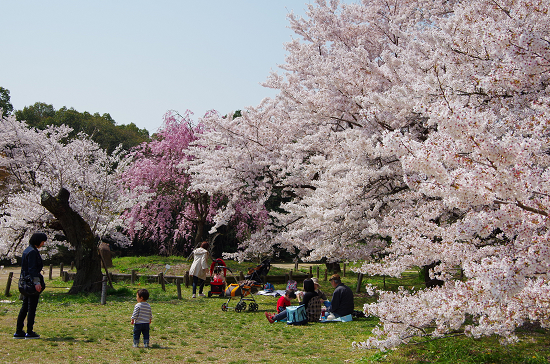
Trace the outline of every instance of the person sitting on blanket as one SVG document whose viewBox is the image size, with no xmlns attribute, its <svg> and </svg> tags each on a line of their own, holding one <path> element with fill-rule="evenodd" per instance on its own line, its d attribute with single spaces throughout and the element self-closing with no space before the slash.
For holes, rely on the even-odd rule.
<svg viewBox="0 0 550 364">
<path fill-rule="evenodd" d="M 315 290 L 320 298 L 324 301 L 328 300 L 326 294 L 322 291 L 320 289 L 320 284 L 318 278 L 314 277 L 310 279 L 312 280 L 314 284 Z"/>
<path fill-rule="evenodd" d="M 300 292 L 299 295 L 300 305 L 305 305 L 305 307 L 308 319 L 308 322 L 318 322 L 322 311 L 321 306 L 322 301 L 319 296 L 315 289 L 315 285 L 313 280 L 308 278 L 303 281 L 304 292 Z"/>
<path fill-rule="evenodd" d="M 329 312 L 333 313 L 336 318 L 345 316 L 351 314 L 354 310 L 354 296 L 352 290 L 347 286 L 342 283 L 339 274 L 333 274 L 329 280 L 333 288 L 335 289 L 333 293 L 332 298 L 331 304 L 329 308 Z"/>
<path fill-rule="evenodd" d="M 273 314 L 268 312 L 265 312 L 266 317 L 271 324 L 276 321 L 285 320 L 287 317 L 286 307 L 291 306 L 291 300 L 296 298 L 296 295 L 293 290 L 286 290 L 285 295 L 280 297 L 277 302 L 277 314 Z"/>
</svg>

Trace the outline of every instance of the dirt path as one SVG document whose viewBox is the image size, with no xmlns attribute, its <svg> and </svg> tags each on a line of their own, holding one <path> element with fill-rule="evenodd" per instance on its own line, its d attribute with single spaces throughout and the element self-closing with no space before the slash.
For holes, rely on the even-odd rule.
<svg viewBox="0 0 550 364">
<path fill-rule="evenodd" d="M 294 263 L 274 263 L 276 264 L 271 264 L 272 266 L 283 269 L 287 269 L 290 270 L 290 269 L 294 270 L 295 266 Z M 309 269 L 310 266 L 316 267 L 317 266 L 321 266 L 321 264 L 309 263 L 299 263 L 298 266 L 299 269 Z"/>
</svg>

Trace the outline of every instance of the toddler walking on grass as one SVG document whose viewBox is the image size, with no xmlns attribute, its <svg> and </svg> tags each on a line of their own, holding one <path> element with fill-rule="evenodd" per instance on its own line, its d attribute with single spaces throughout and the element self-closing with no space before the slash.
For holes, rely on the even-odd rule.
<svg viewBox="0 0 550 364">
<path fill-rule="evenodd" d="M 150 325 L 152 318 L 152 311 L 150 305 L 146 302 L 149 297 L 149 293 L 147 289 L 139 289 L 136 295 L 136 299 L 138 303 L 135 305 L 133 313 L 131 317 L 131 324 L 134 325 L 133 336 L 133 346 L 134 348 L 138 347 L 141 334 L 143 334 L 143 339 L 144 347 L 147 348 L 149 347 L 149 333 Z"/>
</svg>

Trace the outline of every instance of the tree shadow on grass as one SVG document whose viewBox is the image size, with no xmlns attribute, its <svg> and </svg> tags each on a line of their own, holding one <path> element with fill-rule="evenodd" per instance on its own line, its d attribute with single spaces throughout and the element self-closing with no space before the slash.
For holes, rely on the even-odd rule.
<svg viewBox="0 0 550 364">
<path fill-rule="evenodd" d="M 75 343 L 80 341 L 82 340 L 77 340 L 77 339 L 71 336 L 65 336 L 61 337 L 52 337 L 43 339 L 44 341 L 53 342 L 71 342 Z"/>
</svg>

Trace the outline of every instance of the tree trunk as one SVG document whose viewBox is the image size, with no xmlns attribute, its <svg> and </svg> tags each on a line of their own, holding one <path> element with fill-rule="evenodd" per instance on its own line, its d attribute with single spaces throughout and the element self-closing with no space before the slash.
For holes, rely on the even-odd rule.
<svg viewBox="0 0 550 364">
<path fill-rule="evenodd" d="M 204 240 L 204 239 L 205 219 L 202 219 L 201 217 L 201 219 L 197 221 L 196 226 L 197 229 L 195 237 L 195 247 L 198 247 Z"/>
<path fill-rule="evenodd" d="M 98 252 L 97 243 L 93 233 L 88 223 L 76 212 L 69 205 L 69 200 L 70 192 L 63 187 L 55 197 L 48 192 L 44 190 L 41 196 L 41 203 L 60 223 L 68 241 L 75 249 L 75 266 L 77 270 L 73 284 L 69 292 L 71 294 L 82 292 L 99 292 L 101 288 L 102 275 L 101 268 L 101 260 Z"/>
<path fill-rule="evenodd" d="M 195 248 L 199 246 L 205 240 L 204 236 L 205 236 L 204 232 L 206 224 L 206 220 L 208 215 L 209 199 L 209 195 L 206 193 L 201 193 L 200 191 L 194 192 L 193 201 L 196 218 L 192 220 L 196 225 L 195 244 Z"/>
<path fill-rule="evenodd" d="M 330 263 L 325 263 L 327 270 L 333 273 L 340 273 L 341 271 L 340 263 L 338 262 L 334 262 Z"/>
</svg>

